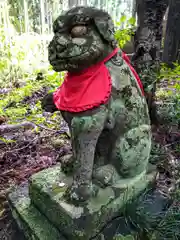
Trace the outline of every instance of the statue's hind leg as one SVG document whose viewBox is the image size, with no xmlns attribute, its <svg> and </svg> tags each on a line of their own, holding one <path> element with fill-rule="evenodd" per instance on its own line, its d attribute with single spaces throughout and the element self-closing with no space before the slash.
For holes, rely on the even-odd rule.
<svg viewBox="0 0 180 240">
<path fill-rule="evenodd" d="M 119 136 L 116 141 L 112 150 L 109 164 L 103 166 L 98 168 L 94 174 L 95 178 L 101 185 L 105 187 L 109 185 L 112 185 L 116 183 L 123 184 L 125 179 L 132 179 L 142 173 L 146 171 L 148 163 L 151 147 L 151 131 L 149 125 L 141 125 L 136 128 L 130 130 L 122 136 Z"/>
<path fill-rule="evenodd" d="M 131 178 L 135 177 L 145 171 L 146 171 L 150 154 L 151 148 L 151 129 L 149 125 L 141 125 L 137 127 L 130 130 L 126 133 L 125 133 L 123 137 L 119 137 L 116 142 L 116 143 L 112 152 L 112 162 L 115 167 L 122 178 Z"/>
</svg>

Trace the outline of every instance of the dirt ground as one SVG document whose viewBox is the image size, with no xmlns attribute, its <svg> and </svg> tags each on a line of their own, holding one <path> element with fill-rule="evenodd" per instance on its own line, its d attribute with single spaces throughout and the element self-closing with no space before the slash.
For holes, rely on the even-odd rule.
<svg viewBox="0 0 180 240">
<path fill-rule="evenodd" d="M 1 131 L 6 123 L 0 121 L 0 137 L 2 133 L 4 138 L 11 140 L 12 142 L 7 144 L 0 140 L 0 240 L 21 240 L 24 238 L 17 229 L 9 211 L 7 197 L 8 192 L 13 185 L 21 183 L 29 178 L 32 174 L 44 169 L 52 166 L 59 162 L 62 156 L 71 153 L 71 148 L 67 125 L 62 120 L 58 131 L 42 128 L 40 132 L 32 131 L 32 126 L 16 129 L 11 129 L 6 132 Z M 157 186 L 164 194 L 168 194 L 175 189 L 179 178 L 180 148 L 180 130 L 175 126 L 160 125 L 159 127 L 155 126 L 152 127 L 154 142 L 156 146 L 156 153 L 153 157 L 159 171 L 157 182 Z M 28 101 L 32 101 L 32 99 L 25 99 Z M 157 146 L 159 146 L 159 150 L 157 152 Z"/>
</svg>

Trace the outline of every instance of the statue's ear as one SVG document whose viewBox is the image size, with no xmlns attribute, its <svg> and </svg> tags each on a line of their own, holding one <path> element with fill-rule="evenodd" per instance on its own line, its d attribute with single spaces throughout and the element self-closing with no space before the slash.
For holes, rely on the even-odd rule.
<svg viewBox="0 0 180 240">
<path fill-rule="evenodd" d="M 108 15 L 101 16 L 103 15 L 99 16 L 95 16 L 94 19 L 95 26 L 96 26 L 98 31 L 102 38 L 106 41 L 113 47 L 117 46 L 116 45 L 116 41 L 114 35 L 115 33 L 114 24 L 110 16 Z"/>
</svg>

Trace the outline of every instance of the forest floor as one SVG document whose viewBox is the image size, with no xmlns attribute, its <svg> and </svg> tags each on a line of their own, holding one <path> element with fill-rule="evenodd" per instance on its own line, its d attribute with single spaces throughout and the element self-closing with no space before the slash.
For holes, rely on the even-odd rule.
<svg viewBox="0 0 180 240">
<path fill-rule="evenodd" d="M 7 195 L 12 186 L 19 184 L 28 179 L 34 173 L 57 164 L 63 155 L 71 153 L 70 139 L 68 129 L 65 123 L 61 119 L 60 130 L 58 131 L 49 129 L 42 126 L 40 127 L 41 131 L 35 131 L 35 125 L 27 122 L 23 124 L 12 126 L 14 127 L 8 125 L 5 120 L 0 119 L 0 136 L 10 140 L 10 142 L 6 143 L 0 140 L 0 240 L 6 239 L 7 240 L 19 240 L 23 239 L 22 235 L 15 230 L 14 223 L 10 215 L 7 199 Z M 153 138 L 157 145 L 163 146 L 163 151 L 158 152 L 156 157 L 157 165 L 159 172 L 156 183 L 157 187 L 163 194 L 168 195 L 176 188 L 179 179 L 180 147 L 180 132 L 176 125 L 174 126 L 161 125 L 159 126 L 152 126 Z M 30 98 L 25 100 L 28 102 L 36 101 L 42 98 L 42 95 L 34 93 Z"/>
</svg>

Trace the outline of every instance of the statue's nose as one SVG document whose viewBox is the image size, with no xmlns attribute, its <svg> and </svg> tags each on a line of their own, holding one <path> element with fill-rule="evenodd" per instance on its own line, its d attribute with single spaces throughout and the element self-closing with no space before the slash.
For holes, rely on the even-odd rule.
<svg viewBox="0 0 180 240">
<path fill-rule="evenodd" d="M 72 43 L 76 45 L 81 46 L 85 44 L 86 43 L 86 39 L 82 38 L 72 38 Z"/>
</svg>

